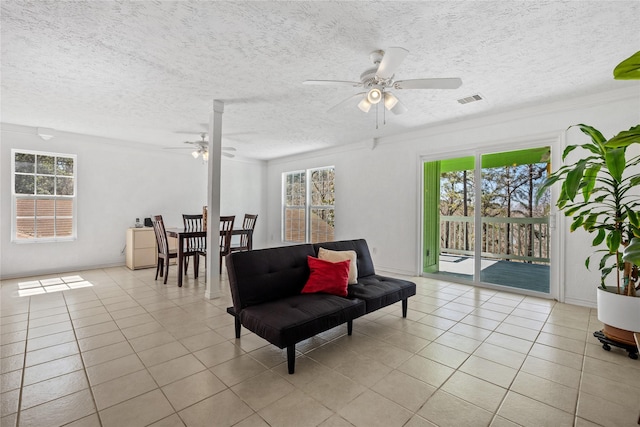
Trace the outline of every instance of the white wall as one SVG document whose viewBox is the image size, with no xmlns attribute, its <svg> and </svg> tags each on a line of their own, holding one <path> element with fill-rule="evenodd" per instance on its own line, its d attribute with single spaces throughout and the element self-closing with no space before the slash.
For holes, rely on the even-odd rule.
<svg viewBox="0 0 640 427">
<path fill-rule="evenodd" d="M 126 229 L 134 224 L 136 219 L 161 213 L 168 226 L 182 226 L 182 213 L 199 213 L 206 203 L 207 175 L 206 164 L 192 158 L 188 150 L 164 150 L 155 146 L 60 132 L 51 141 L 44 141 L 37 136 L 34 128 L 2 123 L 0 140 L 0 278 L 19 277 L 28 275 L 70 271 L 101 266 L 123 265 Z M 77 155 L 78 178 L 77 197 L 77 240 L 72 242 L 50 243 L 11 243 L 11 152 L 12 148 L 44 151 Z M 265 167 L 264 162 L 243 162 L 222 158 L 222 178 L 221 207 L 225 213 L 243 215 L 245 210 L 266 217 L 262 206 L 263 190 L 254 187 L 253 183 L 263 184 Z M 264 246 L 264 232 L 257 228 L 255 243 L 256 247 Z M 251 184 L 250 189 L 242 189 L 241 180 L 244 176 Z"/>
<path fill-rule="evenodd" d="M 221 215 L 235 215 L 234 228 L 240 228 L 245 214 L 258 214 L 253 239 L 253 248 L 258 249 L 266 246 L 267 226 L 266 192 L 264 187 L 266 180 L 266 162 L 249 160 L 230 160 L 223 157 L 221 172 Z M 231 244 L 238 243 L 236 235 Z"/>
<path fill-rule="evenodd" d="M 373 149 L 370 140 L 345 147 L 270 161 L 268 168 L 268 242 L 271 246 L 280 244 L 281 176 L 283 172 L 332 165 L 336 167 L 336 239 L 365 238 L 368 242 L 377 269 L 408 274 L 419 274 L 420 202 L 421 158 L 450 157 L 452 152 L 473 154 L 477 149 L 488 148 L 509 149 L 516 142 L 538 141 L 542 136 L 563 142 L 565 129 L 572 124 L 585 123 L 596 127 L 609 137 L 640 122 L 640 91 L 627 89 L 545 106 L 508 112 L 435 127 L 391 138 L 381 139 Z M 560 280 L 566 301 L 586 305 L 594 305 L 598 273 L 588 272 L 584 267 L 584 258 L 591 253 L 590 244 L 591 238 L 585 233 L 569 233 L 565 231 L 558 236 L 565 268 Z M 582 133 L 573 129 L 567 136 L 568 143 L 584 142 Z"/>
</svg>

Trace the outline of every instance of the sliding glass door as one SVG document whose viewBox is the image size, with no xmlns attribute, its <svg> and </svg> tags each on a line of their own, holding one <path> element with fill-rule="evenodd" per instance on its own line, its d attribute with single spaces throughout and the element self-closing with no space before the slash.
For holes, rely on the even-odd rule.
<svg viewBox="0 0 640 427">
<path fill-rule="evenodd" d="M 548 294 L 550 290 L 550 260 L 549 193 L 536 197 L 537 189 L 549 172 L 550 146 L 490 153 L 424 162 L 423 251 L 423 273 L 434 274 L 456 281 L 503 286 Z"/>
</svg>

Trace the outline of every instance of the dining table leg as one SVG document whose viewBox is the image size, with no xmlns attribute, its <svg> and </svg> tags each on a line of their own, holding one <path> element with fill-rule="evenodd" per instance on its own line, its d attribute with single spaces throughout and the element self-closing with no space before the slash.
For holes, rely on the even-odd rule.
<svg viewBox="0 0 640 427">
<path fill-rule="evenodd" d="M 178 239 L 178 249 L 177 247 L 178 253 L 177 261 L 178 265 L 178 287 L 182 287 L 183 269 L 184 246 L 184 238 L 181 234 Z"/>
</svg>

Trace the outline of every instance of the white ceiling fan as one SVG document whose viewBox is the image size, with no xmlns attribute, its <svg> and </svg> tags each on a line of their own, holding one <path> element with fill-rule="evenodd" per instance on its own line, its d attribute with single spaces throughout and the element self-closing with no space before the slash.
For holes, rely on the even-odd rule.
<svg viewBox="0 0 640 427">
<path fill-rule="evenodd" d="M 190 141 L 184 141 L 185 144 L 189 144 L 189 146 L 181 147 L 171 147 L 167 149 L 193 149 L 192 156 L 197 159 L 201 155 L 203 160 L 206 161 L 208 160 L 208 141 L 206 140 L 207 134 L 203 132 L 200 135 L 202 140 Z M 229 153 L 237 150 L 233 147 L 222 147 L 222 155 L 226 157 L 232 158 L 236 155 Z"/>
<path fill-rule="evenodd" d="M 306 80 L 302 84 L 313 85 L 361 87 L 366 90 L 352 96 L 329 109 L 331 111 L 355 99 L 359 99 L 358 108 L 364 112 L 369 112 L 371 106 L 377 104 L 382 101 L 386 109 L 396 114 L 402 114 L 408 110 L 390 90 L 419 89 L 456 89 L 461 86 L 462 82 L 461 78 L 428 78 L 394 81 L 394 75 L 397 69 L 408 54 L 409 50 L 399 47 L 390 47 L 386 51 L 377 50 L 370 53 L 370 58 L 374 64 L 373 68 L 368 69 L 361 74 L 360 81 L 318 80 Z"/>
</svg>

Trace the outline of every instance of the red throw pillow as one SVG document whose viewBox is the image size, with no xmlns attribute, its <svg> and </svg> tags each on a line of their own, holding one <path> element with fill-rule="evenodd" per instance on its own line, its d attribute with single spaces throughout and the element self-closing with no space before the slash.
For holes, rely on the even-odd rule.
<svg viewBox="0 0 640 427">
<path fill-rule="evenodd" d="M 308 255 L 308 263 L 310 270 L 310 275 L 301 293 L 326 293 L 346 297 L 348 293 L 347 289 L 349 274 L 350 260 L 335 262 L 326 261 Z"/>
</svg>

